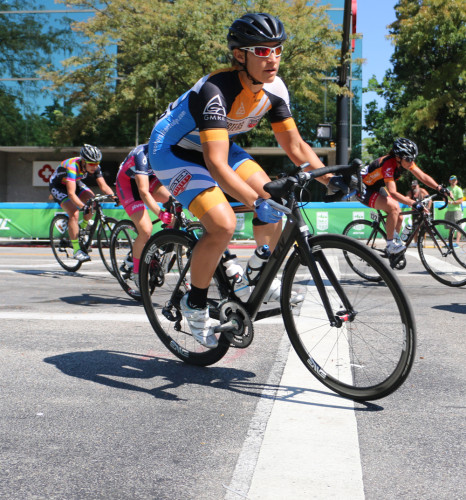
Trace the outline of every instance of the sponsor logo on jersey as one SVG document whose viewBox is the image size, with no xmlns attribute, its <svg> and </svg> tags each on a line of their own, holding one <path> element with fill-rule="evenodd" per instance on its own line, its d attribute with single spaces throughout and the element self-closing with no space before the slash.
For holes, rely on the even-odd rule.
<svg viewBox="0 0 466 500">
<path fill-rule="evenodd" d="M 219 95 L 217 94 L 209 100 L 204 109 L 203 114 L 205 119 L 218 120 L 226 117 L 226 112 L 225 108 L 222 103 Z"/>
<path fill-rule="evenodd" d="M 237 111 L 236 110 L 236 115 L 238 116 L 242 116 L 246 113 L 245 109 L 244 104 L 242 101 L 241 104 Z"/>
<path fill-rule="evenodd" d="M 184 191 L 192 177 L 192 175 L 185 168 L 175 177 L 171 181 L 169 186 L 169 190 L 175 197 Z"/>
</svg>

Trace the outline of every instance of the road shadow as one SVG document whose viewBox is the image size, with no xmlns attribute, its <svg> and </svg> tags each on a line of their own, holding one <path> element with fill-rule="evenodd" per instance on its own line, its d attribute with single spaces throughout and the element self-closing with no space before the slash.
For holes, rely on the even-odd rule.
<svg viewBox="0 0 466 500">
<path fill-rule="evenodd" d="M 431 307 L 434 309 L 440 310 L 447 311 L 460 314 L 466 314 L 466 304 L 454 303 L 451 304 L 439 305 Z"/>
<path fill-rule="evenodd" d="M 117 351 L 95 350 L 67 353 L 45 358 L 45 362 L 53 365 L 63 373 L 69 376 L 120 389 L 148 394 L 159 399 L 178 401 L 185 400 L 173 392 L 178 388 L 185 385 L 201 385 L 234 392 L 253 397 L 278 400 L 295 404 L 322 406 L 357 411 L 381 411 L 383 407 L 370 403 L 359 403 L 354 409 L 351 404 L 338 404 L 338 401 L 345 401 L 342 397 L 328 390 L 319 391 L 298 387 L 261 383 L 254 380 L 256 376 L 255 372 L 221 366 L 200 367 L 187 364 L 175 359 Z M 324 404 L 304 401 L 298 397 L 306 393 L 321 394 L 336 398 L 335 404 Z M 154 388 L 145 388 L 137 385 L 136 380 L 153 380 Z"/>
</svg>

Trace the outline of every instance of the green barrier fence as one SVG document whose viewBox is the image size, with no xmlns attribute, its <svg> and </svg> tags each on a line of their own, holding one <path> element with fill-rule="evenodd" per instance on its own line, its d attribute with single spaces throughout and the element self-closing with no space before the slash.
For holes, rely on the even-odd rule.
<svg viewBox="0 0 466 500">
<path fill-rule="evenodd" d="M 58 213 L 64 213 L 57 203 L 0 203 L 0 239 L 49 240 L 49 228 L 52 218 Z M 370 218 L 371 209 L 357 202 L 343 202 L 327 204 L 326 203 L 308 203 L 304 205 L 304 214 L 308 224 L 316 234 L 327 233 L 342 233 L 346 224 L 355 219 Z M 237 218 L 237 224 L 234 239 L 252 239 L 252 213 L 238 213 Z M 119 219 L 129 219 L 122 207 L 116 207 L 111 203 L 105 203 L 103 206 L 105 215 Z M 436 208 L 442 204 L 440 202 L 434 204 L 434 217 L 443 219 L 443 213 Z M 186 215 L 191 218 L 190 213 L 186 211 Z"/>
</svg>

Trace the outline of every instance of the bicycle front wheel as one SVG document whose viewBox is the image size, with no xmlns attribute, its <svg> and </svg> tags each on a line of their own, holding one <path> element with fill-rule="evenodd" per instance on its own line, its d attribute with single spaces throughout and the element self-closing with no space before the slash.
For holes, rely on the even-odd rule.
<svg viewBox="0 0 466 500">
<path fill-rule="evenodd" d="M 110 255 L 113 272 L 123 290 L 132 298 L 138 301 L 142 299 L 139 291 L 131 278 L 133 266 L 133 257 L 132 253 L 133 243 L 138 234 L 134 223 L 130 220 L 121 220 L 115 224 L 110 237 Z"/>
<path fill-rule="evenodd" d="M 73 259 L 74 252 L 68 232 L 68 216 L 61 214 L 57 214 L 52 220 L 49 231 L 50 244 L 54 255 L 61 267 L 70 272 L 76 272 L 81 266 L 83 262 Z"/>
<path fill-rule="evenodd" d="M 104 264 L 107 270 L 114 276 L 115 276 L 111 260 L 110 247 L 111 233 L 117 222 L 117 220 L 110 217 L 106 217 L 105 220 L 101 220 L 98 230 L 97 238 L 97 242 L 99 253 Z"/>
<path fill-rule="evenodd" d="M 156 334 L 166 347 L 181 360 L 194 365 L 206 366 L 217 362 L 226 354 L 230 345 L 224 334 L 220 334 L 218 346 L 213 349 L 208 349 L 197 342 L 191 334 L 189 326 L 180 309 L 180 299 L 189 291 L 191 282 L 190 269 L 190 261 L 193 248 L 197 240 L 188 233 L 182 231 L 167 229 L 152 236 L 146 244 L 140 262 L 140 286 L 144 307 L 149 320 Z M 224 297 L 216 283 L 213 279 L 209 287 L 208 298 L 209 311 L 213 324 L 218 324 L 219 304 Z"/>
<path fill-rule="evenodd" d="M 441 283 L 453 287 L 459 287 L 466 284 L 466 235 L 464 231 L 461 227 L 448 221 L 440 220 L 433 220 L 429 225 L 425 225 L 421 228 L 418 240 L 418 250 L 420 258 L 425 268 L 431 276 Z M 460 233 L 460 244 L 456 243 L 457 233 Z"/>
<path fill-rule="evenodd" d="M 344 236 L 327 234 L 311 237 L 309 243 L 318 266 L 329 301 L 331 321 L 309 268 L 303 264 L 298 250 L 291 255 L 284 270 L 281 303 L 285 326 L 291 342 L 298 355 L 308 370 L 325 385 L 342 396 L 358 401 L 375 400 L 391 394 L 405 381 L 413 364 L 415 348 L 415 320 L 409 301 L 393 271 L 365 245 Z M 348 262 L 362 261 L 380 277 L 377 282 L 365 280 Z"/>
<path fill-rule="evenodd" d="M 381 256 L 385 256 L 386 238 L 386 233 L 378 226 L 374 226 L 372 222 L 368 220 L 353 220 L 344 228 L 343 235 L 356 239 L 365 244 Z M 376 282 L 381 280 L 380 275 L 369 266 L 365 260 L 356 258 L 356 255 L 345 252 L 344 255 L 348 263 L 355 272 L 364 279 Z"/>
</svg>

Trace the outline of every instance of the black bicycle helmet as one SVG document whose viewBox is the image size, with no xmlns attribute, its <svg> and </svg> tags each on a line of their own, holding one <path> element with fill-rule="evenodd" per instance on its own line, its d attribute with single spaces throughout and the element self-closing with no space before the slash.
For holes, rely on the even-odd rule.
<svg viewBox="0 0 466 500">
<path fill-rule="evenodd" d="M 399 138 L 394 141 L 392 149 L 394 154 L 399 157 L 407 159 L 409 161 L 414 161 L 418 154 L 418 149 L 416 144 L 412 141 L 408 139 L 404 138 Z"/>
<path fill-rule="evenodd" d="M 100 162 L 102 158 L 102 154 L 100 150 L 96 147 L 88 144 L 84 144 L 84 145 L 81 149 L 80 153 L 80 157 L 84 160 L 88 162 Z"/>
<path fill-rule="evenodd" d="M 277 18 L 266 13 L 249 13 L 244 15 L 240 18 L 234 21 L 229 29 L 227 37 L 229 49 L 251 46 L 256 46 L 264 43 L 273 42 L 282 42 L 286 40 L 287 36 L 282 22 Z"/>
</svg>

